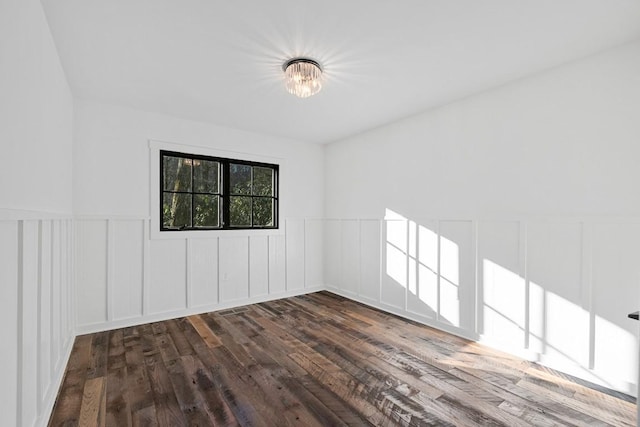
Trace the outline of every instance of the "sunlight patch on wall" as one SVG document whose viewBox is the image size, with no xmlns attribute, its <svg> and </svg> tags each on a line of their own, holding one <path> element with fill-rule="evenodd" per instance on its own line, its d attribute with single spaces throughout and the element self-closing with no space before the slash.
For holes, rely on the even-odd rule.
<svg viewBox="0 0 640 427">
<path fill-rule="evenodd" d="M 635 335 L 615 324 L 597 315 L 595 321 L 595 335 L 596 339 L 595 358 L 595 369 L 598 373 L 606 378 L 624 379 L 629 384 L 634 384 L 637 379 L 638 366 L 637 361 L 638 347 Z M 619 383 L 614 385 L 618 387 L 622 387 Z"/>
<path fill-rule="evenodd" d="M 459 297 L 460 275 L 460 257 L 458 244 L 439 235 L 434 231 L 387 208 L 385 216 L 386 230 L 385 273 L 409 293 L 406 297 L 415 296 L 430 312 L 437 313 L 438 319 L 456 327 L 460 327 L 460 301 Z"/>
<path fill-rule="evenodd" d="M 460 326 L 460 308 L 459 293 L 460 261 L 458 245 L 440 235 L 440 315 L 454 326 Z"/>
<path fill-rule="evenodd" d="M 554 293 L 546 291 L 546 313 L 547 317 L 546 324 L 546 341 L 548 345 L 547 354 L 552 357 L 563 358 L 568 358 L 579 363 L 583 366 L 588 366 L 588 347 L 589 316 L 588 312 L 578 305 Z"/>
<path fill-rule="evenodd" d="M 524 345 L 525 311 L 525 283 L 522 277 L 490 260 L 483 259 L 483 294 L 484 332 L 494 340 L 510 344 L 517 347 Z"/>
<path fill-rule="evenodd" d="M 428 305 L 432 310 L 437 312 L 438 300 L 437 276 L 438 272 L 438 237 L 436 233 L 421 225 L 418 228 L 418 240 L 417 244 L 418 248 L 418 291 L 417 295 L 421 301 Z"/>
<path fill-rule="evenodd" d="M 407 227 L 407 219 L 393 211 L 387 209 L 385 217 L 386 223 L 386 274 L 403 288 L 407 288 L 407 248 L 408 244 Z"/>
<path fill-rule="evenodd" d="M 587 368 L 589 362 L 589 313 L 580 306 L 552 292 L 547 291 L 542 286 L 530 281 L 530 349 L 553 361 L 559 369 L 564 365 L 570 367 L 576 364 Z"/>
<path fill-rule="evenodd" d="M 418 295 L 418 290 L 417 281 L 418 277 L 417 262 L 417 224 L 413 221 L 408 221 L 408 290 L 414 295 Z"/>
<path fill-rule="evenodd" d="M 390 243 L 386 243 L 386 274 L 390 277 L 398 284 L 404 288 L 407 286 L 407 261 L 406 254 Z"/>
</svg>

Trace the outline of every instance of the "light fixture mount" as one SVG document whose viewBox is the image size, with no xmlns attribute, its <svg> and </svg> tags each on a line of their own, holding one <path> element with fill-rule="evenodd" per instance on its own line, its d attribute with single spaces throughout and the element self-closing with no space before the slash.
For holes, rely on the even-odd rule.
<svg viewBox="0 0 640 427">
<path fill-rule="evenodd" d="M 312 59 L 303 57 L 296 57 L 284 62 L 282 68 L 285 74 L 285 78 L 286 88 L 288 92 L 301 98 L 306 98 L 316 94 L 322 89 L 323 77 L 323 72 L 322 68 L 318 62 Z"/>
</svg>

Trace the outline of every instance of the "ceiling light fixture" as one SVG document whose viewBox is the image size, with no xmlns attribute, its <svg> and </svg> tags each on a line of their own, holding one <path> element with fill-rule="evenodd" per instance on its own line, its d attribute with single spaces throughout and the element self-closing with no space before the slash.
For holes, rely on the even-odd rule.
<svg viewBox="0 0 640 427">
<path fill-rule="evenodd" d="M 306 98 L 316 94 L 322 89 L 322 80 L 323 74 L 322 69 L 318 62 L 307 58 L 293 58 L 284 63 L 282 68 L 285 73 L 286 87 L 288 92 L 301 98 Z"/>
</svg>

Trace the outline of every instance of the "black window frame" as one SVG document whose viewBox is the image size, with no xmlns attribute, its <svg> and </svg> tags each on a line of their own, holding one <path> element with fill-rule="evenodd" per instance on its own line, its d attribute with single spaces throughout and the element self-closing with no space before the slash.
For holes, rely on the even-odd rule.
<svg viewBox="0 0 640 427">
<path fill-rule="evenodd" d="M 279 228 L 279 165 L 267 163 L 187 153 L 165 150 L 160 150 L 159 155 L 160 170 L 159 191 L 159 227 L 161 232 L 241 230 L 266 230 Z M 191 227 L 165 227 L 163 211 L 164 203 L 164 193 L 171 192 L 164 189 L 164 156 L 195 160 L 211 161 L 219 163 L 218 189 L 219 193 L 215 193 L 219 198 L 218 210 L 219 226 L 215 227 L 193 227 L 195 210 L 191 209 Z M 243 195 L 241 197 L 251 197 L 253 206 L 253 199 L 260 198 L 268 198 L 273 200 L 273 226 L 230 226 L 230 204 L 229 199 L 232 195 L 230 189 L 230 164 L 267 168 L 273 170 L 273 196 Z M 191 195 L 193 207 L 193 196 L 199 194 L 215 194 L 213 193 L 202 193 L 196 192 L 193 186 L 193 170 L 191 191 L 184 191 L 179 193 Z M 253 214 L 250 220 L 253 224 Z"/>
</svg>

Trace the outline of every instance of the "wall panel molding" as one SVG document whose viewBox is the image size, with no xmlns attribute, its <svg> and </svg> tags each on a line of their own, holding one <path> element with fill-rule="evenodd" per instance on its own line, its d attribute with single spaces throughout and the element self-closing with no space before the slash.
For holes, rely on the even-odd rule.
<svg viewBox="0 0 640 427">
<path fill-rule="evenodd" d="M 77 307 L 96 304 L 95 294 L 81 289 L 105 282 L 106 290 L 103 310 L 112 314 L 99 320 L 94 314 L 97 306 L 88 313 L 80 309 L 76 332 L 81 333 L 110 329 L 119 326 L 145 323 L 149 321 L 227 308 L 324 289 L 323 244 L 323 220 L 316 218 L 282 219 L 283 229 L 255 235 L 248 230 L 244 235 L 234 232 L 228 235 L 202 233 L 197 237 L 190 235 L 180 239 L 153 239 L 149 231 L 150 221 L 144 217 L 124 217 L 92 216 L 73 220 L 78 229 L 77 246 L 83 250 L 98 248 L 105 256 L 90 256 L 89 261 L 76 265 L 76 274 L 91 281 L 79 280 Z M 123 286 L 120 282 L 126 279 L 128 292 L 141 296 L 141 311 L 124 317 L 112 315 L 126 301 L 119 297 L 116 304 L 115 296 L 121 294 L 115 291 Z M 126 264 L 116 262 L 121 251 L 127 249 Z M 119 232 L 119 228 L 133 231 L 142 228 L 142 243 L 138 232 Z M 141 271 L 140 275 L 128 275 L 126 270 Z M 104 265 L 93 265 L 101 261 Z"/>
<path fill-rule="evenodd" d="M 30 212 L 26 219 L 0 219 L 0 250 L 6 263 L 4 267 L 2 304 L 3 330 L 13 338 L 3 336 L 4 347 L 14 350 L 2 353 L 2 365 L 12 373 L 3 374 L 4 390 L 12 391 L 11 396 L 2 396 L 3 404 L 10 404 L 12 409 L 3 413 L 3 421 L 8 425 L 29 426 L 43 426 L 47 424 L 66 366 L 75 336 L 74 305 L 70 303 L 73 287 L 73 275 L 71 269 L 74 251 L 72 218 L 42 213 L 39 218 L 36 212 Z"/>
</svg>

